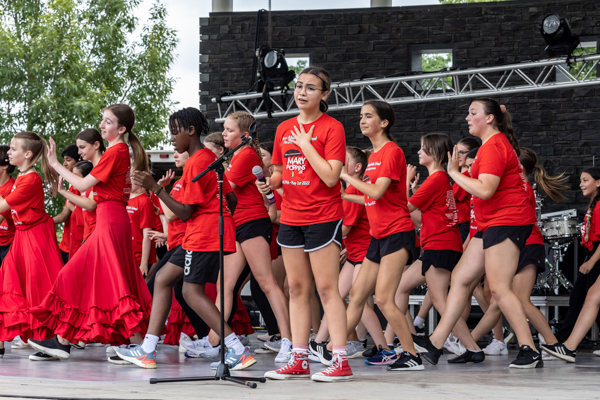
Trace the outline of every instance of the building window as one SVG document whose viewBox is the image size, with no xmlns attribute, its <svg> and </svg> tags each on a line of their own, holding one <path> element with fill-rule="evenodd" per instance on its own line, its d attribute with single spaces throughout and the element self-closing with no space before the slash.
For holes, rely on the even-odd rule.
<svg viewBox="0 0 600 400">
<path fill-rule="evenodd" d="M 580 56 L 590 54 L 594 54 L 598 52 L 598 38 L 580 37 L 581 42 L 579 47 L 575 49 L 572 55 L 575 56 Z M 588 63 L 585 67 L 586 69 L 582 71 L 583 63 L 577 63 L 572 65 L 562 64 L 562 67 L 570 73 L 574 77 L 579 76 L 580 79 L 586 75 L 592 67 L 592 63 Z M 556 82 L 567 82 L 571 80 L 560 71 L 556 71 Z M 591 71 L 587 77 L 587 79 L 592 79 L 598 76 L 597 67 L 595 70 Z"/>
<path fill-rule="evenodd" d="M 306 53 L 302 54 L 298 53 L 286 53 L 285 58 L 287 63 L 290 70 L 294 70 L 296 73 L 296 77 L 290 85 L 290 88 L 294 86 L 297 78 L 301 71 L 306 68 L 310 65 L 310 56 Z"/>
<path fill-rule="evenodd" d="M 450 48 L 444 48 L 434 45 L 428 45 L 426 46 L 416 46 L 411 51 L 411 70 L 417 72 L 417 71 L 430 72 L 436 72 L 453 67 L 453 50 Z M 443 79 L 443 81 L 435 79 L 424 79 L 420 80 L 421 90 L 442 90 L 444 86 L 447 89 L 452 87 L 452 78 L 448 77 Z"/>
</svg>

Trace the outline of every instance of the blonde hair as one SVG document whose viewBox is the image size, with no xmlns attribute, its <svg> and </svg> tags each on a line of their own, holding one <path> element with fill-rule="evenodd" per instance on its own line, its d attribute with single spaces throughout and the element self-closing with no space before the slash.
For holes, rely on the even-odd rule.
<svg viewBox="0 0 600 400">
<path fill-rule="evenodd" d="M 242 133 L 249 132 L 250 127 L 253 122 L 256 122 L 256 119 L 250 114 L 244 111 L 237 111 L 227 116 L 237 123 L 238 128 Z M 262 157 L 260 144 L 257 135 L 254 135 L 252 139 L 252 145 L 261 161 L 261 167 L 264 166 L 262 161 Z"/>
</svg>

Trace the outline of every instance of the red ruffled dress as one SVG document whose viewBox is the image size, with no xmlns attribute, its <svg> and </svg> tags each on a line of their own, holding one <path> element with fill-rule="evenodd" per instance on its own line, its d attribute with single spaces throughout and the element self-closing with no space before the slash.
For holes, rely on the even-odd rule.
<svg viewBox="0 0 600 400">
<path fill-rule="evenodd" d="M 94 199 L 98 205 L 96 212 L 97 220 L 95 229 L 61 271 L 54 285 L 39 307 L 32 309 L 32 314 L 44 325 L 62 337 L 74 343 L 81 341 L 117 345 L 125 343 L 135 333 L 145 334 L 150 314 L 152 299 L 139 269 L 136 265 L 131 245 L 131 226 L 126 209 L 130 188 L 130 163 L 128 146 L 122 142 L 108 148 L 90 174 L 100 181 L 95 187 Z"/>
<path fill-rule="evenodd" d="M 18 177 L 11 192 L 5 199 L 10 206 L 16 230 L 12 245 L 0 268 L 0 341 L 10 341 L 19 335 L 25 342 L 31 338 L 41 340 L 49 339 L 54 335 L 53 331 L 32 316 L 30 310 L 40 304 L 52 287 L 63 265 L 57 241 L 53 220 L 45 212 L 43 181 L 37 173 L 33 172 Z"/>
</svg>

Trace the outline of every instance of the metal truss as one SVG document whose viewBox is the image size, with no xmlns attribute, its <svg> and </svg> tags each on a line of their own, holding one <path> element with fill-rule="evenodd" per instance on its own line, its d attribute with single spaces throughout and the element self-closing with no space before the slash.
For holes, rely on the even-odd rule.
<svg viewBox="0 0 600 400">
<path fill-rule="evenodd" d="M 600 54 L 594 54 L 577 57 L 552 59 L 489 67 L 484 67 L 409 75 L 333 83 L 328 100 L 330 111 L 360 108 L 367 99 L 379 99 L 394 105 L 500 95 L 582 87 L 600 84 L 599 69 Z M 268 118 L 262 93 L 251 92 L 215 98 L 211 100 L 218 105 L 219 117 L 215 122 L 223 122 L 230 113 L 241 110 L 249 112 L 257 119 Z M 273 118 L 282 117 L 289 117 L 299 114 L 293 98 L 293 90 L 269 92 L 268 100 L 271 104 Z M 577 73 L 571 73 L 568 64 L 576 67 Z"/>
</svg>

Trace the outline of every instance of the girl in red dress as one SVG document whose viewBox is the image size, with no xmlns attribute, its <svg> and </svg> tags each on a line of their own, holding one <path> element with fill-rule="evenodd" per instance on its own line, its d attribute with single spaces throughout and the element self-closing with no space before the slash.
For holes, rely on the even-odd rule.
<svg viewBox="0 0 600 400">
<path fill-rule="evenodd" d="M 62 267 L 62 262 L 56 239 L 53 221 L 45 212 L 44 193 L 44 183 L 33 167 L 41 159 L 46 182 L 51 186 L 53 193 L 56 193 L 57 182 L 56 177 L 51 171 L 47 155 L 47 146 L 45 141 L 33 132 L 20 132 L 12 139 L 8 155 L 11 165 L 19 167 L 20 172 L 9 193 L 0 198 L 0 213 L 4 213 L 10 209 L 16 230 L 13 242 L 0 268 L 0 342 L 9 341 L 19 335 L 24 341 L 31 338 L 44 339 L 52 337 L 52 330 L 32 316 L 30 310 L 40 304 L 56 279 Z"/>
<path fill-rule="evenodd" d="M 477 158 L 471 169 L 471 178 L 464 175 L 459 170 L 456 147 L 448 164 L 448 173 L 454 181 L 474 196 L 474 209 L 478 230 L 452 274 L 452 285 L 449 293 L 445 312 L 431 337 L 418 338 L 417 344 L 427 349 L 423 356 L 435 365 L 442 353 L 442 346 L 451 330 L 461 333 L 461 338 L 470 338 L 468 327 L 460 317 L 469 301 L 473 282 L 480 280 L 485 271 L 493 296 L 515 332 L 521 347 L 517 358 L 509 366 L 515 368 L 533 368 L 542 366 L 540 353 L 536 351 L 523 307 L 512 288 L 512 281 L 518 266 L 520 251 L 530 235 L 535 220 L 518 157 L 520 149 L 513 132 L 510 114 L 493 99 L 483 98 L 474 101 L 470 106 L 467 118 L 470 133 L 474 136 L 481 138 L 483 144 L 478 151 Z M 462 342 L 470 353 L 464 357 L 474 358 L 476 353 L 481 351 L 476 342 L 471 338 Z"/>
<path fill-rule="evenodd" d="M 291 334 L 289 326 L 289 314 L 286 297 L 274 278 L 271 265 L 270 243 L 272 239 L 272 224 L 262 196 L 255 185 L 256 177 L 253 173 L 253 168 L 259 166 L 262 170 L 262 163 L 258 141 L 255 137 L 251 142 L 236 151 L 230 159 L 225 175 L 237 198 L 237 206 L 233 216 L 236 227 L 236 252 L 225 257 L 225 272 L 224 293 L 218 293 L 216 304 L 220 304 L 219 296 L 225 295 L 225 317 L 228 318 L 234 296 L 233 290 L 240 275 L 247 262 L 254 277 L 267 297 L 277 320 L 281 336 L 276 362 L 288 363 L 291 351 Z M 253 116 L 245 112 L 234 112 L 225 119 L 223 135 L 225 147 L 229 149 L 237 147 L 241 142 L 243 137 L 248 137 L 250 124 L 256 121 Z"/>
<path fill-rule="evenodd" d="M 118 104 L 104 108 L 100 126 L 102 138 L 108 141 L 109 146 L 89 175 L 84 178 L 80 178 L 59 164 L 56 158 L 54 141 L 50 138 L 49 157 L 51 166 L 66 180 L 77 189 L 84 192 L 94 187 L 94 199 L 97 204 L 97 223 L 95 229 L 76 254 L 62 270 L 55 283 L 40 305 L 31 311 L 41 323 L 58 336 L 45 341 L 31 340 L 30 345 L 40 352 L 63 359 L 70 358 L 70 342 L 96 342 L 120 345 L 129 340 L 134 343 L 141 343 L 140 332 L 146 331 L 151 305 L 151 298 L 143 278 L 135 262 L 131 246 L 131 226 L 126 209 L 131 187 L 129 149 L 125 141 L 125 134 L 133 151 L 134 169 L 147 170 L 147 157 L 138 137 L 131 131 L 136 120 L 133 111 L 128 105 Z"/>
<path fill-rule="evenodd" d="M 295 85 L 294 98 L 300 111 L 299 115 L 280 124 L 277 130 L 272 158 L 273 174 L 268 181 L 272 190 L 284 187 L 280 229 L 277 240 L 281 247 L 290 290 L 290 309 L 293 349 L 290 361 L 284 368 L 266 373 L 265 377 L 273 379 L 310 378 L 316 381 L 339 381 L 352 379 L 352 372 L 347 360 L 347 343 L 345 307 L 338 290 L 339 270 L 339 257 L 342 243 L 341 232 L 343 213 L 339 175 L 345 160 L 345 133 L 341 123 L 326 114 L 328 107 L 326 101 L 330 88 L 331 80 L 326 70 L 310 67 L 301 72 Z M 307 360 L 311 320 L 310 297 L 313 277 L 322 302 L 332 339 L 333 354 L 332 367 L 311 376 Z M 269 185 L 260 185 L 262 194 Z"/>
<path fill-rule="evenodd" d="M 14 172 L 15 166 L 11 165 L 9 161 L 8 154 L 10 147 L 5 145 L 0 145 L 0 197 L 4 198 L 10 194 L 15 181 L 11 174 Z M 15 231 L 10 209 L 0 214 L 0 265 L 6 256 L 14 239 Z M 0 340 L 0 358 L 2 358 L 4 353 L 4 342 Z M 19 337 L 19 344 L 23 343 Z M 13 349 L 15 344 L 13 341 Z"/>
<path fill-rule="evenodd" d="M 405 266 L 416 258 L 414 226 L 409 213 L 407 203 L 407 169 L 404 153 L 393 139 L 390 130 L 395 120 L 393 109 L 388 103 L 381 101 L 367 101 L 361 109 L 360 124 L 363 134 L 369 138 L 374 147 L 363 180 L 350 177 L 344 170 L 342 178 L 357 189 L 363 196 L 345 194 L 344 199 L 365 204 L 370 225 L 372 238 L 363 264 L 351 291 L 347 313 L 348 317 L 348 332 L 356 326 L 362 314 L 367 298 L 374 290 L 377 304 L 398 337 L 403 348 L 410 356 L 400 358 L 400 362 L 422 369 L 422 362 L 415 352 L 406 318 L 395 303 L 395 295 Z M 398 360 L 395 351 L 381 351 L 378 364 L 394 363 Z"/>
</svg>

